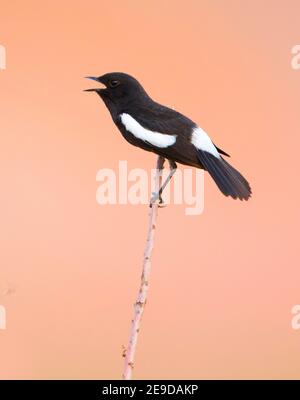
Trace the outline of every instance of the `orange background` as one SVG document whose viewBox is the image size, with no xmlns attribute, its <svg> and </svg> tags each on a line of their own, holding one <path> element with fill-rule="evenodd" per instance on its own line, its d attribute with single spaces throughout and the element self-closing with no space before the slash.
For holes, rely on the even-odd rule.
<svg viewBox="0 0 300 400">
<path fill-rule="evenodd" d="M 128 160 L 129 168 L 153 168 L 155 156 L 128 145 L 114 126 L 106 109 L 96 96 L 81 91 L 91 85 L 83 77 L 117 70 L 132 74 L 140 80 L 153 98 L 188 115 L 207 131 L 217 144 L 232 155 L 231 162 L 242 171 L 252 184 L 254 195 L 249 203 L 233 201 L 222 196 L 208 176 L 205 181 L 205 210 L 201 216 L 184 216 L 184 206 L 171 205 L 159 212 L 150 291 L 137 351 L 135 378 L 300 378 L 300 332 L 291 328 L 291 306 L 300 303 L 299 242 L 299 94 L 300 72 L 291 68 L 291 48 L 300 42 L 300 4 L 298 0 L 278 1 L 174 1 L 10 1 L 1 0 L 0 41 L 7 48 L 7 69 L 0 72 L 0 180 L 1 184 L 0 209 L 0 302 L 7 310 L 7 330 L 0 332 L 0 378 L 120 378 L 122 369 L 121 346 L 127 343 L 133 304 L 139 283 L 147 217 L 147 206 L 99 206 L 94 199 L 98 185 L 95 178 L 99 168 L 117 168 L 119 160 Z"/>
</svg>

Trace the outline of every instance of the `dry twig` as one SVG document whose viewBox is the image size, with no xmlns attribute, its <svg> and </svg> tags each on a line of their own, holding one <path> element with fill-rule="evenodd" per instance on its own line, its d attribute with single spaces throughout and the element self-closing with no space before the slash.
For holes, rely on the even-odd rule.
<svg viewBox="0 0 300 400">
<path fill-rule="evenodd" d="M 134 362 L 137 343 L 142 317 L 147 299 L 149 284 L 149 280 L 151 268 L 151 259 L 154 242 L 154 238 L 159 204 L 156 201 L 154 204 L 150 204 L 149 209 L 148 231 L 144 254 L 140 288 L 138 294 L 137 299 L 134 305 L 134 316 L 131 327 L 129 338 L 129 343 L 127 349 L 122 352 L 125 357 L 125 362 L 123 374 L 123 379 L 128 380 L 132 379 L 132 373 L 134 366 Z M 162 176 L 161 172 L 163 168 L 164 158 L 159 156 L 157 162 L 155 178 L 155 191 L 157 194 L 162 183 Z"/>
</svg>

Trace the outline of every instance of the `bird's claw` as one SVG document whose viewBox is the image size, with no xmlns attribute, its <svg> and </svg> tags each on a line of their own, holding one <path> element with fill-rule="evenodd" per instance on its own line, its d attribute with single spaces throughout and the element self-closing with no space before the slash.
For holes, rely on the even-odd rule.
<svg viewBox="0 0 300 400">
<path fill-rule="evenodd" d="M 159 197 L 157 193 L 152 193 L 152 196 L 150 200 L 150 207 L 152 207 L 153 203 L 154 205 L 157 200 L 158 198 Z"/>
<path fill-rule="evenodd" d="M 156 203 L 157 200 L 159 200 L 158 208 L 159 207 L 161 208 L 166 206 L 166 205 L 163 200 L 161 194 L 162 193 L 152 193 L 152 196 L 150 202 L 150 206 L 151 208 L 153 204 Z"/>
<path fill-rule="evenodd" d="M 160 208 L 164 208 L 168 205 L 162 201 L 163 202 L 159 202 L 158 207 Z"/>
</svg>

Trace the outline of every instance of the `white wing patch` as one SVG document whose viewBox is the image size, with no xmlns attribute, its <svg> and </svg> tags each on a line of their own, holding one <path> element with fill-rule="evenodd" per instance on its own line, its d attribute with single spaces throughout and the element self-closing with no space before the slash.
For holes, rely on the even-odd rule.
<svg viewBox="0 0 300 400">
<path fill-rule="evenodd" d="M 202 128 L 198 127 L 197 127 L 193 129 L 191 137 L 191 142 L 194 146 L 200 150 L 208 152 L 218 158 L 220 158 L 220 154 L 218 152 L 216 148 L 207 134 Z"/>
<path fill-rule="evenodd" d="M 161 148 L 165 148 L 175 144 L 177 135 L 173 135 L 163 134 L 158 132 L 154 132 L 143 127 L 130 115 L 126 113 L 122 113 L 120 116 L 122 122 L 128 132 L 132 133 L 136 138 L 146 141 L 154 146 Z"/>
</svg>

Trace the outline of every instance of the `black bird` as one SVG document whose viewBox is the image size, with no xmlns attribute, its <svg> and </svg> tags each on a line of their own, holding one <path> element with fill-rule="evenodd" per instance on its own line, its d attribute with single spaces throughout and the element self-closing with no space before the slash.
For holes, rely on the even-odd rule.
<svg viewBox="0 0 300 400">
<path fill-rule="evenodd" d="M 221 191 L 226 196 L 230 196 L 235 199 L 248 200 L 251 195 L 251 187 L 245 178 L 221 156 L 229 156 L 226 152 L 215 146 L 205 131 L 190 119 L 178 112 L 162 105 L 152 100 L 138 81 L 133 77 L 124 73 L 115 72 L 96 77 L 86 77 L 103 84 L 106 88 L 88 89 L 86 91 L 94 91 L 101 97 L 109 111 L 114 122 L 126 140 L 133 145 L 155 153 L 169 160 L 171 170 L 170 175 L 153 201 L 157 199 L 176 170 L 176 162 L 206 170 L 211 176 Z"/>
</svg>

